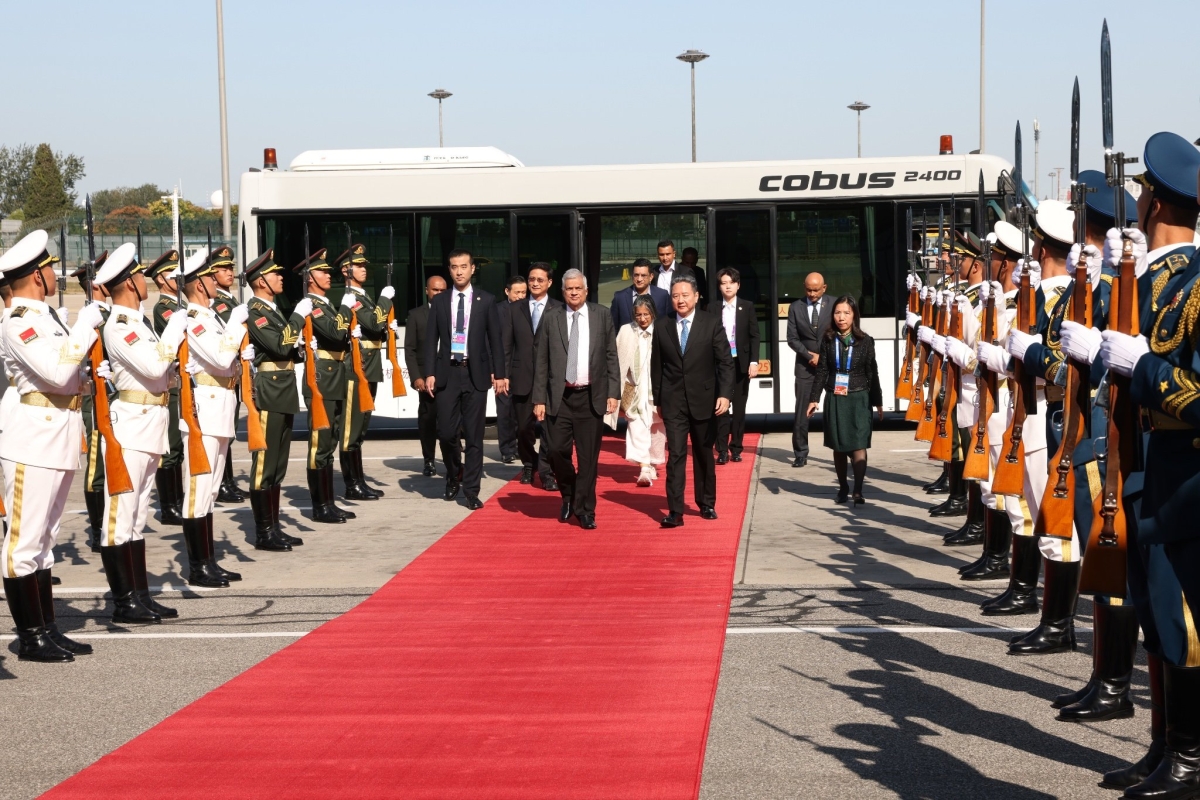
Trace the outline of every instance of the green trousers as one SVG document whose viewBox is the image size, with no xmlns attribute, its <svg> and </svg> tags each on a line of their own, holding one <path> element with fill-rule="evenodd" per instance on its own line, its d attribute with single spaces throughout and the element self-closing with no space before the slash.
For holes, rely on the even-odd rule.
<svg viewBox="0 0 1200 800">
<path fill-rule="evenodd" d="M 282 484 L 287 472 L 294 415 L 260 410 L 259 420 L 263 430 L 266 444 L 266 450 L 251 453 L 251 487 L 255 490 L 263 490 Z"/>
</svg>

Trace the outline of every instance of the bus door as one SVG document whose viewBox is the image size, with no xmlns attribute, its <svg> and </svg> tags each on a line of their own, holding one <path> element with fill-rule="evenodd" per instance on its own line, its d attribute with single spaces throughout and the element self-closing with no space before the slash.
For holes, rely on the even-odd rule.
<svg viewBox="0 0 1200 800">
<path fill-rule="evenodd" d="M 553 281 L 550 292 L 552 298 L 561 299 L 561 276 L 566 270 L 579 267 L 580 237 L 579 214 L 574 211 L 563 212 L 557 211 L 522 210 L 511 212 L 511 228 L 515 234 L 511 237 L 512 259 L 516 274 L 526 275 L 531 264 L 541 262 L 549 264 Z"/>
<path fill-rule="evenodd" d="M 719 314 L 721 301 L 718 272 L 725 267 L 736 268 L 740 274 L 739 297 L 754 303 L 760 336 L 759 353 L 753 354 L 759 365 L 759 376 L 750 381 L 747 414 L 778 414 L 780 397 L 780 330 L 786 330 L 786 317 L 781 328 L 777 320 L 777 289 L 774 282 L 776 257 L 775 246 L 775 209 L 769 206 L 716 206 L 707 208 L 707 234 L 709 301 L 709 311 Z"/>
</svg>

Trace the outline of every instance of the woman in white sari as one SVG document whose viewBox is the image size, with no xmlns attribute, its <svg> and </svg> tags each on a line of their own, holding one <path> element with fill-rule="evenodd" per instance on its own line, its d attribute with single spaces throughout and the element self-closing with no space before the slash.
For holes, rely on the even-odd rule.
<svg viewBox="0 0 1200 800">
<path fill-rule="evenodd" d="M 665 463 L 666 434 L 664 425 L 656 410 L 651 388 L 651 348 L 654 327 L 655 307 L 649 294 L 636 297 L 633 302 L 633 321 L 619 330 L 617 338 L 618 361 L 623 384 L 621 406 L 627 418 L 626 441 L 626 459 L 641 466 L 636 485 L 643 487 L 651 486 L 657 475 L 656 465 Z"/>
</svg>

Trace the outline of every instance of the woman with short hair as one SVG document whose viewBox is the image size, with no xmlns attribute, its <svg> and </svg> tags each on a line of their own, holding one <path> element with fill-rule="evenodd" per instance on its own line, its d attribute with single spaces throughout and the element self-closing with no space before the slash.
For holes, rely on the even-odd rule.
<svg viewBox="0 0 1200 800">
<path fill-rule="evenodd" d="M 627 418 L 626 437 L 626 459 L 642 466 L 636 484 L 642 487 L 650 487 L 658 476 L 656 466 L 665 463 L 666 429 L 656 409 L 651 387 L 651 358 L 655 315 L 655 306 L 650 294 L 637 296 L 633 301 L 633 320 L 618 331 L 617 338 L 618 363 L 622 380 L 621 408 Z"/>
</svg>

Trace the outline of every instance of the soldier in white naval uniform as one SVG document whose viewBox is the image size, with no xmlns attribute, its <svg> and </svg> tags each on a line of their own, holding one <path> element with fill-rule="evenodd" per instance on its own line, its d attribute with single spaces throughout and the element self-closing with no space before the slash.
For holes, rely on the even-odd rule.
<svg viewBox="0 0 1200 800">
<path fill-rule="evenodd" d="M 154 601 L 149 595 L 143 529 L 150 515 L 150 500 L 159 459 L 168 450 L 169 388 L 175 370 L 175 354 L 185 334 L 186 319 L 170 319 L 160 338 L 146 320 L 140 305 L 148 295 L 142 265 L 137 261 L 135 245 L 126 242 L 112 254 L 94 280 L 107 288 L 113 305 L 103 335 L 111 379 L 118 392 L 110 407 L 114 435 L 122 450 L 124 464 L 133 487 L 132 493 L 106 494 L 100 553 L 115 603 L 114 623 L 159 623 L 162 617 L 177 617 L 177 612 Z"/>
<path fill-rule="evenodd" d="M 45 300 L 56 292 L 55 259 L 47 250 L 48 234 L 40 230 L 30 233 L 0 258 L 0 269 L 10 281 L 14 297 L 10 313 L 0 333 L 9 373 L 19 401 L 6 409 L 0 434 L 0 463 L 4 472 L 5 504 L 10 514 L 0 555 L 5 595 L 18 632 L 18 659 L 56 663 L 73 660 L 73 654 L 89 654 L 92 647 L 69 640 L 57 630 L 51 587 L 54 538 L 80 458 L 83 426 L 80 410 L 82 385 L 81 364 L 95 341 L 102 315 L 95 305 L 85 307 L 69 331 Z"/>
</svg>

